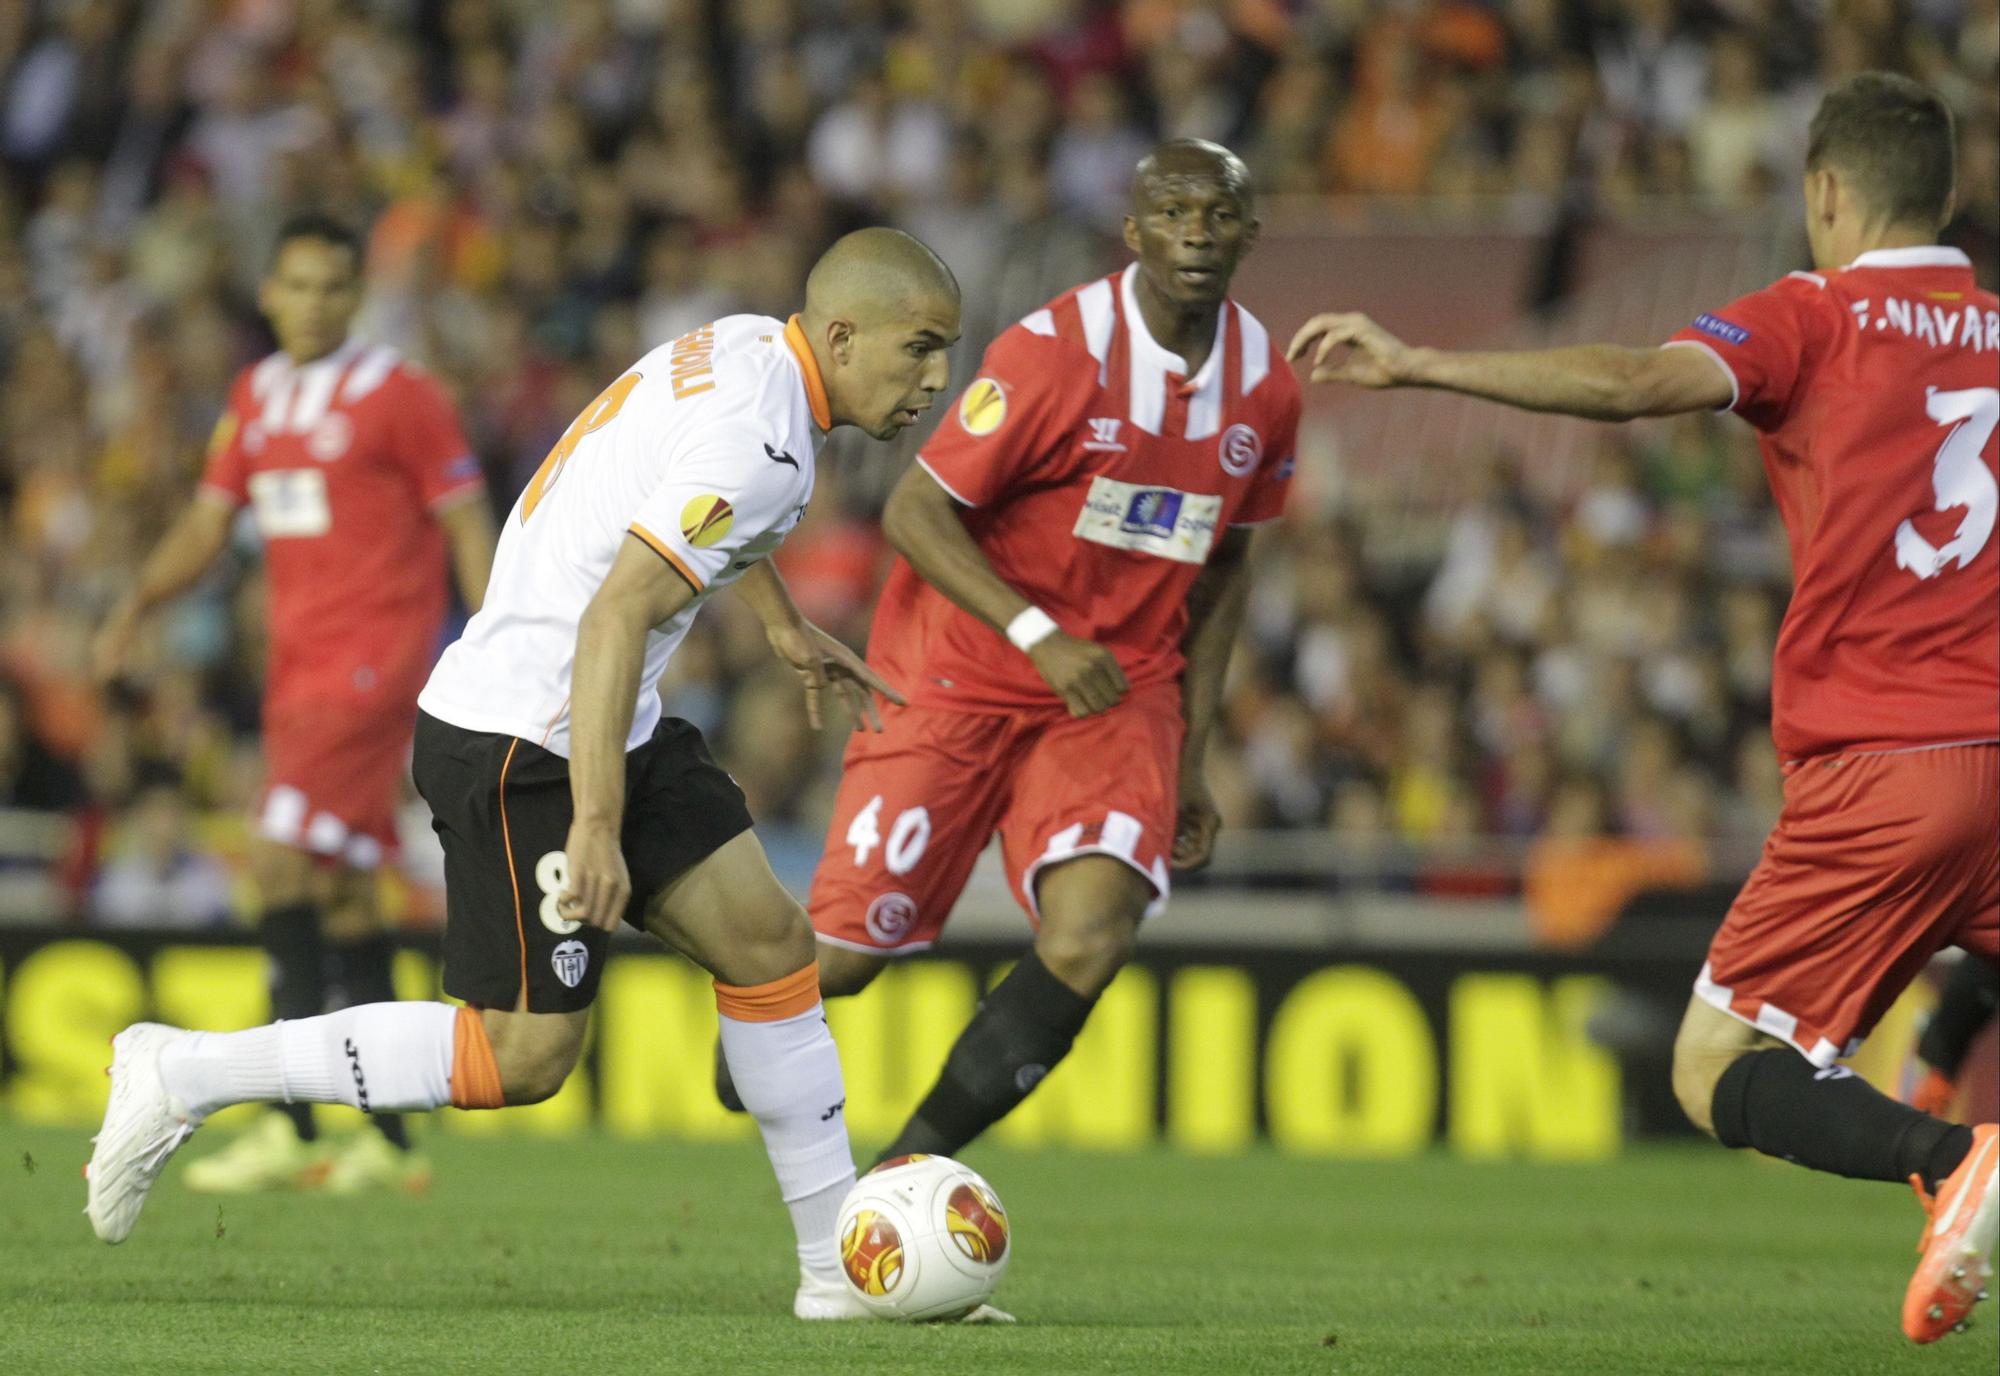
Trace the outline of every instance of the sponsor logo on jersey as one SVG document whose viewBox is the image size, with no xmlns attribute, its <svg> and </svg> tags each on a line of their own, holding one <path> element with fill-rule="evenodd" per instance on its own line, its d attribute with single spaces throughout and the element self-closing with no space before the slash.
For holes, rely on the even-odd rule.
<svg viewBox="0 0 2000 1376">
<path fill-rule="evenodd" d="M 1751 331 L 1708 313 L 1702 313 L 1692 322 L 1695 328 L 1734 345 L 1742 345 L 1750 339 Z"/>
<path fill-rule="evenodd" d="M 970 435 L 982 437 L 993 433 L 1004 421 L 1007 410 L 1005 391 L 1000 383 L 991 378 L 977 378 L 968 388 L 959 403 L 958 416 L 961 427 Z"/>
<path fill-rule="evenodd" d="M 345 1038 L 344 1043 L 344 1051 L 349 1063 L 351 1076 L 356 1089 L 357 1105 L 364 1112 L 370 1111 L 370 1100 L 357 1046 L 352 1038 Z"/>
<path fill-rule="evenodd" d="M 799 468 L 799 462 L 788 453 L 774 449 L 770 444 L 766 443 L 762 446 L 768 458 L 775 462 Z"/>
<path fill-rule="evenodd" d="M 1222 499 L 1219 495 L 1187 493 L 1174 489 L 1139 486 L 1100 476 L 1094 479 L 1072 532 L 1075 537 L 1108 546 L 1189 563 L 1206 563 L 1222 511 Z"/>
<path fill-rule="evenodd" d="M 908 895 L 898 892 L 889 892 L 880 895 L 871 903 L 865 914 L 864 925 L 869 936 L 878 943 L 887 946 L 898 945 L 915 930 L 919 914 L 917 906 Z"/>
<path fill-rule="evenodd" d="M 551 956 L 552 968 L 558 979 L 568 988 L 576 988 L 585 976 L 589 961 L 589 952 L 581 941 L 567 940 L 557 946 Z"/>
<path fill-rule="evenodd" d="M 1247 475 L 1256 468 L 1262 457 L 1262 441 L 1256 430 L 1247 424 L 1237 423 L 1227 428 L 1220 439 L 1218 453 L 1219 461 L 1224 471 L 1232 476 L 1239 477 Z"/>
<path fill-rule="evenodd" d="M 681 532 L 690 545 L 702 548 L 714 546 L 727 536 L 733 524 L 733 509 L 727 500 L 717 494 L 703 494 L 692 499 L 685 505 L 681 514 Z"/>
</svg>

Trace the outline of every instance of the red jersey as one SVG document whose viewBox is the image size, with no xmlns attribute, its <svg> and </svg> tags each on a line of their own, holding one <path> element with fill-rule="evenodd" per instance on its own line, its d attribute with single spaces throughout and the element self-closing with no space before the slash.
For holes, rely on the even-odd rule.
<svg viewBox="0 0 2000 1376">
<path fill-rule="evenodd" d="M 1785 757 L 2000 740 L 2000 542 L 1995 539 L 2000 475 L 2000 299 L 1976 287 L 1969 259 L 1953 248 L 1874 250 L 1829 275 L 1799 272 L 1697 320 L 1671 342 L 1710 352 L 1733 378 L 1732 408 L 1758 429 L 1767 473 L 1790 540 L 1795 588 L 1778 639 L 1773 687 L 1773 733 Z"/>
<path fill-rule="evenodd" d="M 1188 593 L 1223 530 L 1277 518 L 1292 476 L 1300 403 L 1299 386 L 1262 323 L 1233 301 L 1222 305 L 1210 354 L 1196 374 L 1148 334 L 1134 295 L 1135 266 L 1071 291 L 1004 332 L 988 349 L 977 376 L 917 459 L 967 511 L 963 523 L 1000 578 L 1049 614 L 1065 633 L 1109 648 L 1134 688 L 1180 675 Z M 1005 711 L 1061 705 L 1026 655 L 929 585 L 901 558 L 895 561 L 875 614 L 869 657 L 916 704 L 974 711 Z"/>
<path fill-rule="evenodd" d="M 353 342 L 303 367 L 279 352 L 240 372 L 212 441 L 202 484 L 237 505 L 250 504 L 265 545 L 271 642 L 267 697 L 272 702 L 329 697 L 414 698 L 427 671 L 447 602 L 446 549 L 433 509 L 480 491 L 482 476 L 442 386 L 389 349 Z"/>
</svg>

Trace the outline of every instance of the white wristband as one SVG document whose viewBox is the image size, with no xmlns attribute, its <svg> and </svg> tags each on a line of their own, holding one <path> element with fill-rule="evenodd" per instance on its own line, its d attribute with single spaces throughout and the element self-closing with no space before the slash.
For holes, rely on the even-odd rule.
<svg viewBox="0 0 2000 1376">
<path fill-rule="evenodd" d="M 1015 647 L 1025 653 L 1031 651 L 1034 646 L 1060 628 L 1046 612 L 1037 607 L 1030 606 L 1015 617 L 1006 627 L 1006 636 Z"/>
</svg>

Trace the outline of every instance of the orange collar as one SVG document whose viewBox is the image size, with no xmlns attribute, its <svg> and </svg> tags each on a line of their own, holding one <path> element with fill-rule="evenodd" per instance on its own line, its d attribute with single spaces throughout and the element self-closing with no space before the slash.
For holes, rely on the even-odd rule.
<svg viewBox="0 0 2000 1376">
<path fill-rule="evenodd" d="M 789 318 L 784 331 L 784 339 L 796 357 L 802 373 L 810 409 L 815 422 L 823 432 L 832 429 L 830 406 L 823 379 L 798 315 L 794 314 Z"/>
</svg>

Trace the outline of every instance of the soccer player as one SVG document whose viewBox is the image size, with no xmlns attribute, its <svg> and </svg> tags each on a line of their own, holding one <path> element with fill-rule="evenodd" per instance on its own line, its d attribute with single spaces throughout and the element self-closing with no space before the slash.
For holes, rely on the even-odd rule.
<svg viewBox="0 0 2000 1376">
<path fill-rule="evenodd" d="M 1929 1213 L 1921 1261 L 1904 1297 L 1903 1330 L 1929 1343 L 1961 1322 L 1985 1287 L 2000 1220 L 1996 1125 L 1954 1126 L 1881 1094 L 1840 1065 L 1937 949 L 1954 944 L 1990 959 L 2000 948 L 2000 541 L 1996 541 L 1996 426 L 2000 417 L 2000 301 L 1976 287 L 1968 259 L 1935 243 L 1952 201 L 1953 140 L 1949 114 L 1937 96 L 1906 78 L 1869 72 L 1828 93 L 1812 122 L 1803 191 L 1815 272 L 1798 272 L 1697 320 L 1659 350 L 1593 346 L 1515 353 L 1450 353 L 1406 346 L 1361 315 L 1319 315 L 1300 330 L 1289 353 L 1310 356 L 1314 381 L 1441 388 L 1532 409 L 1612 421 L 1726 407 L 1755 426 L 1792 551 L 1796 587 L 1776 647 L 1772 727 L 1787 770 L 1785 807 L 1760 861 L 1716 935 L 1675 1042 L 1673 1084 L 1689 1118 L 1720 1141 L 1854 1178 L 1913 1182 Z"/>
<path fill-rule="evenodd" d="M 1219 145 L 1183 139 L 1159 146 L 1136 167 L 1124 237 L 1137 262 L 1066 293 L 999 336 L 955 408 L 889 498 L 884 531 L 899 552 L 871 628 L 870 660 L 909 692 L 909 706 L 889 708 L 884 732 L 850 740 L 824 855 L 809 896 L 824 991 L 848 995 L 865 987 L 890 959 L 932 944 L 988 838 L 998 831 L 1012 884 L 1036 931 L 1031 948 L 988 995 L 950 1053 L 940 1078 L 885 1154 L 954 1153 L 1011 1110 L 1066 1055 L 1100 995 L 1132 953 L 1143 918 L 1168 898 L 1170 868 L 1205 864 L 1218 823 L 1203 777 L 1204 752 L 1244 602 L 1251 527 L 1279 516 L 1292 471 L 1300 389 L 1260 322 L 1227 296 L 1232 274 L 1257 237 L 1254 196 L 1245 164 Z"/>
<path fill-rule="evenodd" d="M 138 1023 L 115 1039 L 112 1097 L 89 1171 L 89 1215 L 100 1238 L 123 1240 L 163 1162 L 209 1112 L 236 1101 L 300 1100 L 402 1110 L 530 1104 L 553 1095 L 575 1065 L 613 930 L 628 921 L 683 952 L 714 974 L 722 1038 L 795 1224 L 801 1275 L 793 1312 L 802 1318 L 850 1318 L 834 1233 L 840 1203 L 854 1180 L 839 1059 L 823 1018 L 809 920 L 771 873 L 738 789 L 689 723 L 663 717 L 656 684 L 700 608 L 716 589 L 737 583 L 764 621 L 774 649 L 817 691 L 828 684 L 865 712 L 889 687 L 843 646 L 804 621 L 766 560 L 801 517 L 812 494 L 816 453 L 828 430 L 848 424 L 887 440 L 914 422 L 947 380 L 946 350 L 959 334 L 959 290 L 929 249 L 898 231 L 870 228 L 840 239 L 812 270 L 804 312 L 788 321 L 731 315 L 651 352 L 592 401 L 555 446 L 506 519 L 486 604 L 438 664 L 420 698 L 414 770 L 446 852 L 445 990 L 467 1003 L 378 1003 L 237 1033 L 206 1034 Z"/>
<path fill-rule="evenodd" d="M 389 349 L 349 338 L 362 295 L 362 245 L 351 229 L 323 216 L 307 214 L 284 224 L 258 298 L 280 350 L 240 372 L 214 434 L 201 484 L 103 626 L 94 649 L 100 679 L 118 677 L 140 618 L 191 588 L 225 547 L 238 510 L 248 504 L 262 540 L 269 587 L 270 650 L 262 718 L 267 777 L 256 808 L 250 858 L 263 906 L 259 932 L 271 964 L 271 1012 L 278 1019 L 323 1013 L 334 989 L 347 1004 L 391 1000 L 394 946 L 375 905 L 376 867 L 395 846 L 395 814 L 417 696 L 433 657 L 447 604 L 446 559 L 468 607 L 480 607 L 496 540 L 480 471 L 442 386 Z M 230 1192 L 304 1183 L 344 1193 L 383 1184 L 422 1189 L 430 1173 L 395 1114 L 373 1115 L 381 1134 L 357 1134 L 335 1155 L 318 1143 L 309 1105 L 288 1105 L 185 1173 L 190 1188 Z"/>
</svg>

